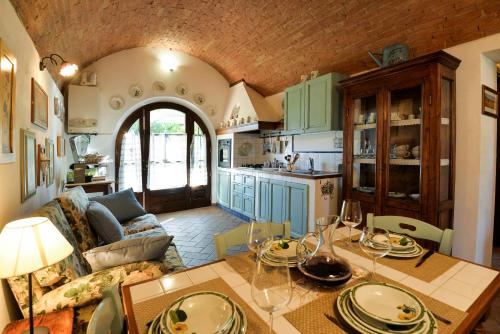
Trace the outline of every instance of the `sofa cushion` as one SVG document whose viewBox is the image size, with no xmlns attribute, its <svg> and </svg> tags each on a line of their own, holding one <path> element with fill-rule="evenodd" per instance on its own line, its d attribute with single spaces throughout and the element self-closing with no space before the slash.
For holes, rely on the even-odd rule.
<svg viewBox="0 0 500 334">
<path fill-rule="evenodd" d="M 113 214 L 121 223 L 128 221 L 132 219 L 146 214 L 146 212 L 135 196 L 132 188 L 130 188 L 125 190 L 103 196 L 93 197 L 92 200 L 100 203 L 107 207 Z"/>
<path fill-rule="evenodd" d="M 38 217 L 46 217 L 52 222 L 74 249 L 73 253 L 65 259 L 55 264 L 40 270 L 34 272 L 34 277 L 42 287 L 59 285 L 64 284 L 78 277 L 84 276 L 91 272 L 90 267 L 86 261 L 78 248 L 78 244 L 76 240 L 61 208 L 56 200 L 52 200 L 34 212 L 31 216 Z"/>
<path fill-rule="evenodd" d="M 163 257 L 173 238 L 164 232 L 162 235 L 146 236 L 142 238 L 126 239 L 104 246 L 95 248 L 84 253 L 85 257 L 90 264 L 93 271 L 97 271 L 108 268 L 131 263 L 162 258 Z"/>
<path fill-rule="evenodd" d="M 91 201 L 87 210 L 86 214 L 89 222 L 91 226 L 96 233 L 102 241 L 106 244 L 108 244 L 122 240 L 124 237 L 124 230 L 118 221 L 108 208 L 98 202 Z"/>
<path fill-rule="evenodd" d="M 85 192 L 82 187 L 76 187 L 62 193 L 57 199 L 65 216 L 71 227 L 78 244 L 79 251 L 84 252 L 97 246 L 97 239 L 90 227 L 86 215 L 89 204 L 89 200 Z"/>
<path fill-rule="evenodd" d="M 140 216 L 126 222 L 121 226 L 123 226 L 125 235 L 129 235 L 149 230 L 163 227 L 158 223 L 156 216 L 153 214 L 146 214 L 141 216 Z"/>
</svg>

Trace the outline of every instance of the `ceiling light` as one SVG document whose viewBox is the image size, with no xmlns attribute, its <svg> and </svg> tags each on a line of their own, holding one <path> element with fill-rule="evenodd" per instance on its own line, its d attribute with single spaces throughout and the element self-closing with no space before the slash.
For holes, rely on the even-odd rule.
<svg viewBox="0 0 500 334">
<path fill-rule="evenodd" d="M 39 67 L 40 71 L 42 71 L 47 68 L 45 61 L 48 60 L 54 65 L 58 65 L 58 63 L 56 57 L 59 58 L 60 63 L 61 67 L 59 73 L 61 76 L 68 77 L 73 75 L 77 72 L 78 68 L 79 67 L 75 64 L 69 63 L 64 60 L 60 55 L 56 54 L 52 54 L 49 56 L 43 57 L 40 62 Z"/>
<path fill-rule="evenodd" d="M 177 68 L 178 64 L 178 62 L 176 58 L 172 52 L 170 52 L 161 56 L 160 57 L 160 64 L 162 69 L 167 71 L 167 70 L 172 72 L 173 71 Z"/>
</svg>

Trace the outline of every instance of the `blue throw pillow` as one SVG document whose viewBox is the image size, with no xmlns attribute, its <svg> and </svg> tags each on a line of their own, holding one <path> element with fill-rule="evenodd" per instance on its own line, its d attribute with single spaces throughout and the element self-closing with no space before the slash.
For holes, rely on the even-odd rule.
<svg viewBox="0 0 500 334">
<path fill-rule="evenodd" d="M 93 229 L 106 245 L 107 244 L 115 242 L 124 239 L 124 230 L 120 223 L 115 217 L 110 210 L 109 210 L 103 205 L 97 202 L 91 201 L 88 208 L 86 213 L 88 221 Z"/>
<path fill-rule="evenodd" d="M 119 222 L 123 223 L 128 221 L 134 218 L 144 215 L 147 213 L 137 199 L 134 194 L 132 188 L 111 194 L 103 196 L 93 197 L 90 199 L 100 203 L 109 209 Z"/>
</svg>

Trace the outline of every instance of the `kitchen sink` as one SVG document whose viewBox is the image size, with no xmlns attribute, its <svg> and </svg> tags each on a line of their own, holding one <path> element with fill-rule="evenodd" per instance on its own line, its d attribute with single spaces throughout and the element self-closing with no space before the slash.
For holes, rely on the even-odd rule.
<svg viewBox="0 0 500 334">
<path fill-rule="evenodd" d="M 315 171 L 305 170 L 296 170 L 292 172 L 291 173 L 307 175 L 317 175 L 332 174 L 329 172 Z"/>
</svg>

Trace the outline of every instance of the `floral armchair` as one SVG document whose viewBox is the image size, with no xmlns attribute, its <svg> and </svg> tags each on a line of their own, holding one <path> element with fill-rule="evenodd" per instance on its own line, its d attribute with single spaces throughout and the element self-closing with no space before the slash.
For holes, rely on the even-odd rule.
<svg viewBox="0 0 500 334">
<path fill-rule="evenodd" d="M 75 249 L 70 256 L 56 264 L 35 272 L 33 276 L 33 310 L 35 315 L 50 312 L 68 307 L 75 307 L 75 320 L 74 333 L 85 333 L 87 325 L 105 290 L 115 285 L 132 283 L 161 276 L 167 273 L 185 268 L 175 246 L 171 245 L 168 249 L 162 262 L 152 261 L 144 261 L 111 268 L 94 273 L 81 253 L 97 246 L 97 239 L 90 227 L 85 214 L 89 204 L 89 200 L 83 189 L 78 187 L 63 193 L 56 199 L 51 201 L 32 214 L 35 216 L 43 216 L 49 218 Z M 155 234 L 166 233 L 153 215 L 148 214 L 126 223 L 124 227 L 127 231 L 127 238 L 133 238 Z M 10 287 L 25 318 L 28 316 L 28 279 L 27 274 L 7 279 Z"/>
</svg>

